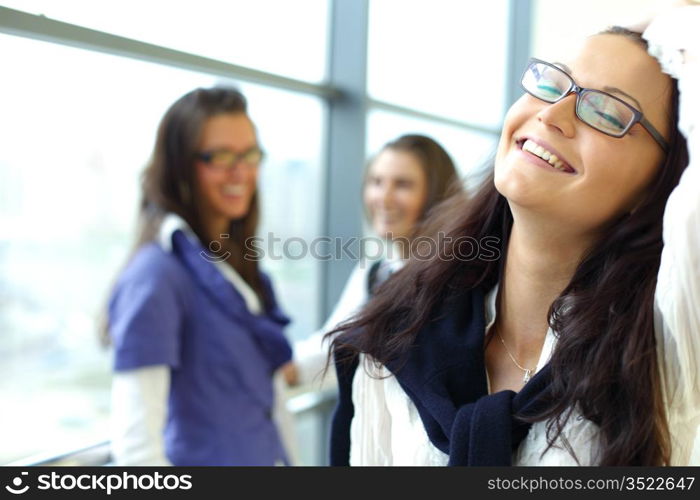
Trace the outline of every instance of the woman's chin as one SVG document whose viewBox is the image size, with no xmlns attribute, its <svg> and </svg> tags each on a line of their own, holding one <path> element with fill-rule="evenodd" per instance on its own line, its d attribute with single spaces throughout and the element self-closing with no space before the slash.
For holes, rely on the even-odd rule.
<svg viewBox="0 0 700 500">
<path fill-rule="evenodd" d="M 543 201 L 541 197 L 545 195 L 542 184 L 536 182 L 530 177 L 519 172 L 515 169 L 496 171 L 494 179 L 494 184 L 497 191 L 508 200 L 509 204 L 516 204 L 525 207 L 532 207 L 537 205 Z"/>
<path fill-rule="evenodd" d="M 374 230 L 375 234 L 381 238 L 388 240 L 393 240 L 405 237 L 406 231 L 402 228 L 397 227 L 393 226 L 381 225 L 383 226 L 374 226 Z"/>
<path fill-rule="evenodd" d="M 245 217 L 248 213 L 250 208 L 250 204 L 249 200 L 244 200 L 239 200 L 234 201 L 226 200 L 228 201 L 222 208 L 222 212 L 232 221 L 241 219 Z"/>
</svg>

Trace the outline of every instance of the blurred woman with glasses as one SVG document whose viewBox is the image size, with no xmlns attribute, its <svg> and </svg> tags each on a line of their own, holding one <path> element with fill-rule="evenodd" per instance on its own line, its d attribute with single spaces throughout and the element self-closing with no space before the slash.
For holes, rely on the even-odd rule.
<svg viewBox="0 0 700 500">
<path fill-rule="evenodd" d="M 334 348 L 341 400 L 334 419 L 331 454 L 333 464 L 392 465 L 642 465 L 688 464 L 700 417 L 700 238 L 700 166 L 697 155 L 700 144 L 697 105 L 700 89 L 699 47 L 694 28 L 700 21 L 700 7 L 685 7 L 686 12 L 651 25 L 646 34 L 651 46 L 637 33 L 619 28 L 589 37 L 578 52 L 562 63 L 531 62 L 522 80 L 526 92 L 506 115 L 492 175 L 473 198 L 453 201 L 443 215 L 443 230 L 454 239 L 439 258 L 426 262 L 412 261 L 380 290 L 364 310 L 334 338 Z M 460 238 L 499 237 L 501 259 L 459 260 Z M 694 156 L 689 164 L 686 138 Z M 679 82 L 682 90 L 679 121 Z M 646 51 L 650 48 L 664 66 Z"/>
<path fill-rule="evenodd" d="M 196 89 L 177 100 L 164 115 L 158 130 L 154 151 L 143 177 L 139 233 L 135 249 L 113 290 L 109 306 L 108 328 L 114 350 L 112 451 L 117 465 L 273 465 L 287 461 L 273 417 L 273 374 L 291 360 L 291 349 L 282 331 L 289 320 L 278 307 L 269 278 L 259 270 L 257 262 L 243 258 L 244 240 L 255 235 L 259 215 L 258 170 L 263 156 L 244 96 L 233 88 Z"/>
<path fill-rule="evenodd" d="M 312 382 L 326 364 L 329 346 L 321 340 L 324 334 L 359 311 L 368 299 L 387 278 L 403 266 L 410 254 L 412 243 L 423 234 L 421 224 L 432 210 L 451 195 L 462 191 L 462 186 L 452 159 L 445 149 L 433 139 L 424 135 L 408 134 L 399 137 L 387 143 L 368 163 L 364 174 L 362 195 L 366 217 L 373 233 L 378 237 L 366 245 L 368 254 L 376 249 L 374 243 L 380 243 L 384 250 L 379 257 L 358 262 L 347 281 L 340 298 L 331 314 L 320 331 L 294 346 L 296 366 L 299 372 L 299 381 Z"/>
</svg>

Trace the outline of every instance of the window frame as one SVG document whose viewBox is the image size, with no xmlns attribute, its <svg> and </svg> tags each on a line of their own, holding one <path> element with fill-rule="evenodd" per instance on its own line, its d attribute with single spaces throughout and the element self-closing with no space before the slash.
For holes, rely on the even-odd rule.
<svg viewBox="0 0 700 500">
<path fill-rule="evenodd" d="M 176 50 L 0 6 L 0 32 L 12 35 L 134 59 L 299 93 L 321 99 L 326 104 L 325 133 L 322 142 L 322 157 L 325 161 L 321 207 L 325 209 L 319 230 L 321 236 L 344 239 L 362 236 L 362 212 L 359 201 L 366 144 L 367 116 L 371 110 L 378 109 L 457 128 L 469 132 L 485 133 L 498 138 L 501 131 L 369 98 L 367 91 L 367 67 L 369 0 L 330 0 L 326 82 L 313 83 Z M 504 110 L 522 93 L 519 86 L 520 69 L 524 66 L 530 54 L 533 0 L 502 0 L 508 2 L 507 84 Z M 355 263 L 346 259 L 320 262 L 317 324 L 321 325 L 334 306 Z"/>
</svg>

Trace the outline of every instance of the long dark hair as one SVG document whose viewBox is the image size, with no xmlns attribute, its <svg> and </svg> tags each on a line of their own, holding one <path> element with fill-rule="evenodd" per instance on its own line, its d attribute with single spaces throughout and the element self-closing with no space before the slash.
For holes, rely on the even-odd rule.
<svg viewBox="0 0 700 500">
<path fill-rule="evenodd" d="M 199 88 L 187 93 L 171 105 L 160 122 L 153 152 L 142 178 L 142 197 L 140 205 L 138 234 L 135 249 L 154 239 L 158 233 L 163 217 L 168 213 L 174 213 L 183 218 L 206 247 L 217 235 L 208 234 L 201 213 L 194 164 L 202 128 L 209 118 L 226 113 L 238 113 L 247 114 L 247 101 L 241 92 L 234 88 L 217 87 L 208 89 Z M 253 289 L 262 301 L 268 306 L 268 299 L 264 291 L 256 260 L 242 258 L 245 239 L 255 236 L 259 217 L 259 194 L 255 192 L 248 212 L 243 218 L 230 222 L 229 238 L 222 242 L 222 247 L 213 252 L 227 257 L 227 261 Z"/>
<path fill-rule="evenodd" d="M 243 259 L 244 241 L 255 235 L 259 217 L 259 197 L 257 191 L 253 196 L 248 213 L 242 218 L 231 223 L 228 237 L 214 253 L 210 244 L 217 235 L 208 235 L 201 213 L 194 165 L 201 132 L 206 121 L 213 116 L 225 113 L 238 113 L 247 114 L 247 102 L 243 94 L 235 88 L 225 87 L 199 88 L 185 94 L 172 104 L 161 119 L 157 132 L 154 148 L 141 178 L 141 196 L 135 242 L 126 260 L 128 262 L 141 247 L 157 238 L 164 217 L 171 212 L 183 218 L 208 250 L 230 264 L 252 288 L 267 308 L 271 303 L 264 290 L 256 261 Z M 108 313 L 106 303 L 98 317 L 98 330 L 100 343 L 104 346 L 110 345 Z"/>
<path fill-rule="evenodd" d="M 662 465 L 670 463 L 670 440 L 657 360 L 653 316 L 654 294 L 662 247 L 662 220 L 666 202 L 688 162 L 685 140 L 678 130 L 678 89 L 674 80 L 669 117 L 670 149 L 652 183 L 647 197 L 635 211 L 612 224 L 578 266 L 569 284 L 551 306 L 549 313 L 551 328 L 558 333 L 559 340 L 551 359 L 551 404 L 542 412 L 527 419 L 532 422 L 548 420 L 548 439 L 550 447 L 559 436 L 574 407 L 600 428 L 600 465 Z M 489 291 L 501 280 L 502 261 L 479 259 L 465 262 L 458 246 L 446 245 L 437 259 L 426 261 L 414 260 L 381 287 L 375 297 L 359 315 L 327 335 L 343 332 L 334 339 L 333 346 L 339 363 L 352 359 L 358 351 L 367 353 L 379 363 L 400 359 L 412 344 L 418 331 L 429 321 L 444 298 L 458 290 L 478 288 Z M 495 189 L 492 173 L 471 199 L 460 196 L 450 200 L 441 208 L 440 221 L 450 221 L 441 228 L 455 243 L 465 236 L 476 238 L 495 237 L 500 239 L 501 256 L 505 254 L 513 219 L 506 199 Z M 632 37 L 643 43 L 640 37 L 618 30 L 607 31 Z M 347 341 L 353 336 L 353 348 Z"/>
</svg>

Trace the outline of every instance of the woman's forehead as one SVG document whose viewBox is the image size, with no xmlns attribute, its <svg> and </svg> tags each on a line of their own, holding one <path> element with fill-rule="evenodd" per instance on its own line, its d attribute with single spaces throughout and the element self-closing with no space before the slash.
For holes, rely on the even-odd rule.
<svg viewBox="0 0 700 500">
<path fill-rule="evenodd" d="M 671 79 L 663 73 L 656 59 L 649 55 L 642 44 L 623 35 L 603 34 L 587 38 L 573 58 L 564 61 L 571 70 L 572 76 L 580 86 L 604 90 L 608 88 L 617 89 L 634 98 L 634 100 L 622 97 L 635 107 L 640 107 L 645 116 L 661 128 L 665 126 L 670 101 Z M 639 106 L 634 101 L 638 101 Z"/>
<path fill-rule="evenodd" d="M 421 167 L 420 162 L 414 154 L 407 151 L 400 150 L 396 150 L 388 148 L 379 153 L 370 166 L 370 171 L 375 172 L 381 172 L 404 173 L 408 175 L 418 172 L 420 174 Z"/>
</svg>

